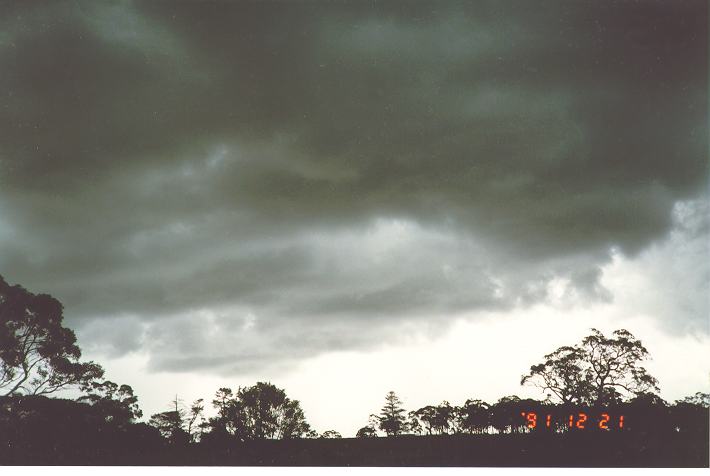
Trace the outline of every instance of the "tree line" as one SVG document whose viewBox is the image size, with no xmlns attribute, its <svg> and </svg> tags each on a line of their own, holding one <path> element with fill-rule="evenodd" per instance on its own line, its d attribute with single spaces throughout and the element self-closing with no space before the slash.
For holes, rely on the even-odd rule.
<svg viewBox="0 0 710 476">
<path fill-rule="evenodd" d="M 340 434 L 332 429 L 319 434 L 309 425 L 299 402 L 288 397 L 285 391 L 268 382 L 258 382 L 253 386 L 217 389 L 211 401 L 214 416 L 207 417 L 204 398 L 185 405 L 176 395 L 165 411 L 150 416 L 147 423 L 139 422 L 143 415 L 131 386 L 104 379 L 104 369 L 96 362 L 83 362 L 74 332 L 63 326 L 63 306 L 50 295 L 32 293 L 18 285 L 9 285 L 0 275 L 0 439 L 8 439 L 1 447 L 14 449 L 52 443 L 56 449 L 62 430 L 64 442 L 83 440 L 90 446 L 100 441 L 137 450 L 165 446 L 180 447 L 195 445 L 223 447 L 248 441 L 341 438 Z M 530 432 L 531 428 L 522 415 L 527 412 L 552 415 L 583 409 L 615 408 L 625 411 L 629 419 L 627 428 L 644 431 L 707 432 L 707 414 L 710 396 L 700 393 L 670 404 L 658 396 L 658 382 L 643 366 L 649 352 L 629 331 L 618 330 L 608 337 L 593 328 L 591 334 L 575 345 L 562 347 L 547 355 L 522 376 L 520 383 L 538 388 L 544 395 L 543 401 L 506 396 L 491 404 L 471 397 L 458 407 L 446 401 L 407 412 L 395 392 L 388 392 L 379 414 L 373 414 L 355 436 L 362 439 L 379 436 L 514 433 Z M 70 387 L 82 394 L 74 400 L 47 397 Z"/>
<path fill-rule="evenodd" d="M 407 412 L 395 392 L 391 391 L 385 396 L 385 403 L 379 414 L 371 414 L 367 425 L 361 428 L 356 434 L 357 438 L 377 437 L 379 432 L 389 437 L 395 437 L 405 435 L 518 434 L 540 431 L 563 433 L 584 428 L 576 417 L 580 414 L 593 415 L 595 411 L 625 416 L 626 422 L 625 429 L 629 431 L 665 433 L 670 432 L 694 433 L 707 432 L 708 412 L 710 405 L 710 394 L 699 392 L 671 404 L 652 393 L 641 393 L 628 400 L 619 400 L 599 407 L 592 405 L 581 406 L 568 403 L 556 403 L 550 400 L 543 401 L 511 395 L 503 397 L 491 404 L 479 399 L 468 399 L 460 406 L 452 405 L 447 401 L 434 405 L 429 405 Z M 536 419 L 539 415 L 541 419 L 547 415 L 551 416 L 547 426 L 543 419 L 538 426 Z M 588 429 L 609 429 L 607 425 L 601 426 L 589 423 Z M 567 416 L 575 416 L 574 425 L 568 424 Z M 523 415 L 536 415 L 534 421 Z"/>
</svg>

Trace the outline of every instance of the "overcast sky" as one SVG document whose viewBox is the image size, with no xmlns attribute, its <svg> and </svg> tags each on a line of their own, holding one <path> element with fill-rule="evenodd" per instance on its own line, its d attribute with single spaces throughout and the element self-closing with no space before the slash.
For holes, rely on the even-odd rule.
<svg viewBox="0 0 710 476">
<path fill-rule="evenodd" d="M 594 326 L 608 332 L 625 326 L 646 344 L 654 360 L 649 366 L 669 401 L 710 387 L 708 137 L 708 14 L 706 1 L 522 1 L 277 3 L 219 2 L 0 2 L 0 273 L 11 283 L 58 297 L 86 355 L 106 366 L 108 378 L 134 386 L 147 416 L 164 408 L 177 391 L 186 400 L 211 397 L 218 386 L 236 387 L 270 379 L 302 402 L 308 419 L 321 431 L 332 428 L 351 436 L 381 406 L 387 390 L 399 392 L 409 410 L 445 399 L 458 404 L 471 397 L 493 400 L 507 394 L 543 396 L 519 385 L 520 375 L 556 346 L 576 343 Z"/>
</svg>

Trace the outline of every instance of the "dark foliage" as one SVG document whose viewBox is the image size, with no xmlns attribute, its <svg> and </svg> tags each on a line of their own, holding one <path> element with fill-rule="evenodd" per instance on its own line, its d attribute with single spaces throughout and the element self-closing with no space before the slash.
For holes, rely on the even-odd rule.
<svg viewBox="0 0 710 476">
<path fill-rule="evenodd" d="M 385 398 L 386 401 L 384 406 L 381 410 L 378 420 L 380 429 L 384 431 L 389 436 L 396 436 L 402 433 L 406 430 L 406 423 L 405 412 L 401 405 L 401 401 L 393 391 L 390 391 Z"/>
<path fill-rule="evenodd" d="M 143 423 L 125 423 L 109 418 L 104 406 L 87 404 L 69 400 L 39 396 L 14 396 L 0 398 L 0 464 L 40 465 L 45 464 L 120 464 L 149 462 L 164 449 L 165 442 L 157 430 Z"/>
<path fill-rule="evenodd" d="M 125 426 L 132 423 L 137 419 L 141 418 L 142 412 L 138 405 L 138 397 L 134 395 L 133 389 L 128 385 L 118 385 L 115 383 L 107 380 L 103 382 L 92 382 L 82 388 L 88 394 L 78 398 L 78 402 L 85 402 L 95 407 L 98 413 L 104 415 L 106 420 L 113 422 L 119 426 Z"/>
<path fill-rule="evenodd" d="M 60 302 L 48 295 L 42 294 L 35 295 L 18 285 L 10 286 L 0 275 L 0 396 L 7 396 L 15 394 L 38 395 L 50 394 L 68 387 L 86 385 L 103 376 L 103 369 L 95 362 L 80 362 L 81 352 L 77 345 L 74 332 L 62 326 L 63 314 L 63 307 Z"/>
<path fill-rule="evenodd" d="M 658 382 L 640 364 L 650 356 L 647 350 L 629 331 L 622 329 L 614 331 L 612 337 L 607 337 L 597 330 L 592 328 L 592 334 L 584 338 L 581 344 L 574 346 L 564 346 L 545 356 L 544 362 L 532 366 L 529 373 L 521 378 L 521 384 L 530 384 L 538 387 L 564 404 L 593 404 L 598 405 L 618 402 L 624 396 L 631 397 L 648 392 L 658 391 Z"/>
<path fill-rule="evenodd" d="M 217 391 L 213 403 L 219 414 L 209 422 L 210 431 L 204 437 L 206 442 L 220 445 L 230 441 L 244 441 L 268 439 L 286 439 L 301 438 L 307 436 L 311 430 L 298 401 L 287 397 L 285 391 L 269 383 L 259 382 L 251 387 L 240 388 L 235 394 L 229 388 L 221 388 Z"/>
<path fill-rule="evenodd" d="M 338 439 L 342 438 L 342 435 L 338 432 L 334 430 L 327 430 L 320 435 L 320 438 L 327 439 Z"/>
<path fill-rule="evenodd" d="M 376 431 L 373 427 L 369 426 L 366 426 L 361 428 L 357 431 L 356 436 L 358 438 L 372 438 L 377 437 Z"/>
</svg>

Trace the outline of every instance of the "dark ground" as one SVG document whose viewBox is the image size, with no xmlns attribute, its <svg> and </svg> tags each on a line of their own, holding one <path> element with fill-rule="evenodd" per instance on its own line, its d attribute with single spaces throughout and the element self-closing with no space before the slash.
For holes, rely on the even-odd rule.
<svg viewBox="0 0 710 476">
<path fill-rule="evenodd" d="M 321 440 L 303 440 L 288 442 L 267 441 L 248 445 L 228 452 L 212 452 L 193 455 L 195 461 L 183 461 L 183 464 L 286 465 L 365 466 L 442 466 L 575 467 L 708 467 L 708 441 L 685 441 L 680 438 L 651 438 L 641 439 L 632 435 L 608 434 L 581 434 L 562 437 L 551 435 L 485 435 L 435 436 L 359 439 Z"/>
<path fill-rule="evenodd" d="M 13 454 L 6 449 L 0 453 L 0 463 L 14 465 L 194 465 L 245 466 L 399 466 L 570 467 L 708 467 L 708 440 L 687 440 L 677 435 L 662 438 L 655 435 L 604 434 L 550 435 L 478 435 L 402 437 L 394 438 L 297 440 L 287 441 L 263 441 L 217 448 L 198 445 L 176 448 L 165 447 L 152 449 L 135 447 L 130 450 L 94 451 L 85 452 L 77 448 L 31 454 Z"/>
</svg>

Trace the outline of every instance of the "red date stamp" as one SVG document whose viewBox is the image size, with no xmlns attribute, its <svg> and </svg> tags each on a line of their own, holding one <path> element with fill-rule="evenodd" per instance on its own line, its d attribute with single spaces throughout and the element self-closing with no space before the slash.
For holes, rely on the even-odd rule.
<svg viewBox="0 0 710 476">
<path fill-rule="evenodd" d="M 615 429 L 620 430 L 624 428 L 624 415 L 613 416 L 607 413 L 602 413 L 597 415 L 591 416 L 584 412 L 569 414 L 564 421 L 558 416 L 554 416 L 551 414 L 542 415 L 538 419 L 538 413 L 534 412 L 521 412 L 521 416 L 525 419 L 527 427 L 531 429 L 539 428 L 538 426 L 551 429 L 565 426 L 571 429 L 578 429 L 597 428 L 601 430 L 608 430 Z"/>
</svg>

